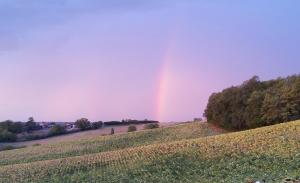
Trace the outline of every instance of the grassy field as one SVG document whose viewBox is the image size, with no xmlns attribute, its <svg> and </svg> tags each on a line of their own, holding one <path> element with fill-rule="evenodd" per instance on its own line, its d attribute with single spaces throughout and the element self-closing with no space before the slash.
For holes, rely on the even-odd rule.
<svg viewBox="0 0 300 183">
<path fill-rule="evenodd" d="M 2 145 L 3 146 L 7 146 L 8 145 L 16 147 L 21 146 L 31 146 L 35 144 L 48 144 L 67 141 L 74 141 L 74 140 L 87 138 L 103 136 L 108 135 L 111 133 L 111 128 L 115 128 L 114 129 L 115 134 L 122 134 L 127 133 L 128 129 L 128 125 L 114 125 L 112 126 L 106 126 L 102 128 L 95 130 L 91 130 L 76 132 L 77 133 L 66 134 L 59 136 L 49 137 L 45 139 L 35 140 L 29 141 L 13 142 L 1 143 L 0 141 L 0 149 Z M 48 128 L 47 130 L 37 131 L 32 132 L 31 135 L 45 135 L 49 130 Z M 177 124 L 179 123 L 173 122 L 175 123 L 170 122 L 172 123 L 161 123 L 160 125 L 163 127 L 167 127 L 172 126 Z M 141 131 L 143 130 L 145 125 L 143 124 L 139 124 L 135 125 L 137 127 L 137 131 Z"/>
<path fill-rule="evenodd" d="M 86 139 L 61 143 L 0 152 L 0 182 L 205 182 L 249 182 L 256 180 L 271 182 L 279 182 L 288 177 L 296 179 L 300 177 L 300 121 L 288 123 L 241 132 L 221 134 L 223 132 L 207 124 L 201 124 L 191 123 L 168 128 L 111 136 Z"/>
</svg>

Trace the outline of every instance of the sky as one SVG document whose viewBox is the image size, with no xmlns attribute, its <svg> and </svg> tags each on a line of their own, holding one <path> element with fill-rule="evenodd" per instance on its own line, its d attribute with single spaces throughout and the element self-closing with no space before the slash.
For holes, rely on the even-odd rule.
<svg viewBox="0 0 300 183">
<path fill-rule="evenodd" d="M 0 120 L 8 119 L 25 121 L 31 115 L 38 121 L 73 121 L 84 116 L 91 120 L 151 119 L 163 121 L 186 121 L 202 116 L 210 95 L 232 85 L 237 85 L 255 75 L 259 76 L 262 81 L 299 73 L 300 63 L 300 0 L 246 0 L 234 0 L 225 1 L 219 0 L 65 0 L 0 0 Z"/>
</svg>

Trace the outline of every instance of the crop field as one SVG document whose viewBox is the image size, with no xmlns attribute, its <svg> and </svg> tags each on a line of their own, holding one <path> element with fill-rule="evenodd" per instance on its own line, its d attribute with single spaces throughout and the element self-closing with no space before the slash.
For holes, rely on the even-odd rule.
<svg viewBox="0 0 300 183">
<path fill-rule="evenodd" d="M 31 147 L 3 152 L 0 152 L 0 182 L 7 182 L 205 182 L 249 182 L 258 180 L 268 182 L 281 182 L 286 178 L 298 179 L 300 175 L 300 121 L 293 122 L 240 132 L 220 134 L 223 132 L 214 129 L 207 124 L 200 124 L 192 123 L 168 128 L 104 137 L 85 139 L 78 141 Z"/>
<path fill-rule="evenodd" d="M 127 148 L 167 142 L 186 139 L 190 139 L 214 135 L 224 133 L 224 131 L 216 129 L 211 125 L 206 123 L 201 124 L 197 123 L 187 123 L 189 124 L 178 125 L 170 127 L 165 128 L 161 128 L 132 133 L 109 136 L 102 136 L 87 138 L 77 139 L 73 141 L 69 141 L 38 146 L 34 146 L 12 151 L 8 151 L 0 152 L 0 165 L 4 165 L 37 161 L 41 160 L 45 160 L 76 156 L 94 153 L 104 152 Z"/>
</svg>

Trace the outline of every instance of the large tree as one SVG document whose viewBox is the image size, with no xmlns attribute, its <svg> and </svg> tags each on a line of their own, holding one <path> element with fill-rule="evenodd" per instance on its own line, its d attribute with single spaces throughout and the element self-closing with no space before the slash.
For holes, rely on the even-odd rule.
<svg viewBox="0 0 300 183">
<path fill-rule="evenodd" d="M 91 128 L 91 124 L 89 120 L 86 118 L 80 118 L 82 119 L 78 119 L 75 123 L 76 128 L 78 128 L 82 130 L 86 130 L 90 128 Z"/>
<path fill-rule="evenodd" d="M 27 133 L 28 132 L 33 131 L 33 130 L 37 130 L 38 128 L 38 126 L 36 122 L 35 122 L 33 117 L 29 117 L 28 120 L 25 125 Z"/>
</svg>

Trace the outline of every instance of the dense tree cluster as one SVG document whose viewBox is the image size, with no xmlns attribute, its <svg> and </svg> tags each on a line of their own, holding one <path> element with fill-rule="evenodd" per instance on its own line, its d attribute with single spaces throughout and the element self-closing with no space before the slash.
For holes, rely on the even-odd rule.
<svg viewBox="0 0 300 183">
<path fill-rule="evenodd" d="M 12 142 L 17 140 L 17 134 L 24 132 L 29 132 L 40 129 L 39 125 L 35 122 L 33 117 L 30 117 L 26 123 L 19 122 L 15 122 L 11 120 L 7 120 L 2 122 L 0 122 L 0 142 Z"/>
<path fill-rule="evenodd" d="M 204 114 L 207 118 L 208 122 L 216 124 L 226 128 L 234 129 L 238 130 L 247 129 L 270 125 L 289 121 L 293 120 L 300 119 L 300 75 L 294 75 L 286 78 L 279 78 L 275 80 L 265 81 L 260 81 L 258 77 L 256 76 L 245 82 L 242 85 L 228 88 L 219 93 L 214 93 L 210 96 L 207 107 Z"/>
<path fill-rule="evenodd" d="M 66 130 L 64 126 L 59 125 L 55 125 L 50 129 L 49 134 L 49 136 L 53 136 L 65 134 L 66 132 Z"/>
<path fill-rule="evenodd" d="M 33 117 L 29 117 L 29 118 L 25 125 L 25 129 L 28 133 L 29 132 L 36 130 L 39 130 L 40 129 L 39 125 L 35 122 Z"/>
<path fill-rule="evenodd" d="M 94 129 L 99 129 L 103 127 L 103 122 L 101 121 L 97 121 L 99 122 L 93 122 L 91 125 L 93 130 Z"/>
<path fill-rule="evenodd" d="M 75 123 L 76 128 L 78 128 L 82 130 L 87 130 L 91 128 L 91 122 L 86 118 L 80 118 L 82 119 L 78 119 Z"/>
</svg>

